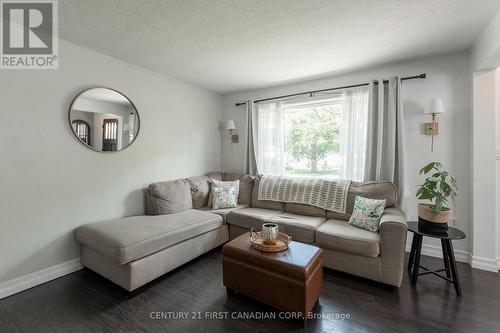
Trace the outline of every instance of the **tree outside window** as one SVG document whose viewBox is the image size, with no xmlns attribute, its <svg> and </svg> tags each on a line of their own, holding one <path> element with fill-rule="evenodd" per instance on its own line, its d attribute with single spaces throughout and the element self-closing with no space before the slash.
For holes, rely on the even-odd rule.
<svg viewBox="0 0 500 333">
<path fill-rule="evenodd" d="M 286 155 L 285 171 L 285 175 L 320 176 L 334 177 L 338 176 L 338 155 L 340 147 L 340 133 L 342 122 L 342 114 L 343 108 L 341 103 L 334 103 L 330 104 L 312 107 L 297 108 L 285 109 L 285 157 Z"/>
</svg>

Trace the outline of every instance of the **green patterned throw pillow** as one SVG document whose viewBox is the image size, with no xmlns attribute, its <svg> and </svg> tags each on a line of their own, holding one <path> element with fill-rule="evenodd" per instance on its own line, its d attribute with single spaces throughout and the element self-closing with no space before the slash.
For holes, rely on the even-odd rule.
<svg viewBox="0 0 500 333">
<path fill-rule="evenodd" d="M 354 226 L 366 229 L 373 232 L 378 232 L 379 225 L 381 217 L 383 213 L 386 202 L 386 199 L 381 200 L 365 198 L 356 195 L 353 212 L 348 223 Z"/>
<path fill-rule="evenodd" d="M 237 206 L 237 198 L 236 191 L 234 186 L 227 186 L 225 187 L 216 187 L 212 188 L 213 198 L 212 203 L 213 209 L 233 208 Z"/>
</svg>

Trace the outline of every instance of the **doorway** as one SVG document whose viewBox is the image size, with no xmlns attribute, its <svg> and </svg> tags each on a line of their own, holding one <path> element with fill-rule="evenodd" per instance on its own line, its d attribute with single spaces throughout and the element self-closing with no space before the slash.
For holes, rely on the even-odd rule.
<svg viewBox="0 0 500 333">
<path fill-rule="evenodd" d="M 102 147 L 102 151 L 116 151 L 118 147 L 118 119 L 103 119 L 103 130 Z"/>
</svg>

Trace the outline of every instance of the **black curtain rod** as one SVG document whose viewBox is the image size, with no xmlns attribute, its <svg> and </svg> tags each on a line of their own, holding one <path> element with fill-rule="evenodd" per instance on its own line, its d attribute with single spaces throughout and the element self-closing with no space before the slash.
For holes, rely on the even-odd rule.
<svg viewBox="0 0 500 333">
<path fill-rule="evenodd" d="M 256 103 L 273 100 L 303 95 L 307 94 L 311 95 L 315 93 L 337 90 L 353 88 L 367 86 L 371 83 L 362 83 L 358 84 L 338 87 L 318 90 L 304 92 L 274 97 L 257 100 L 253 101 Z M 401 81 L 409 80 L 414 79 L 422 79 L 426 78 L 426 73 L 401 78 Z M 235 104 L 236 107 L 247 104 L 245 102 L 240 102 Z M 383 82 L 387 84 L 388 80 L 385 80 Z M 375 84 L 378 84 L 378 81 L 374 81 Z"/>
</svg>

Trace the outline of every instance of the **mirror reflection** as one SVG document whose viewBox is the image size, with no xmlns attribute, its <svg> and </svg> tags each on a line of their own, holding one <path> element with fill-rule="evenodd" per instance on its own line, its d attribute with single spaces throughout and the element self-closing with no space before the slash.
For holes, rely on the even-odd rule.
<svg viewBox="0 0 500 333">
<path fill-rule="evenodd" d="M 140 123 L 138 114 L 132 102 L 122 94 L 114 90 L 106 88 L 94 88 L 83 91 L 75 98 L 70 108 L 69 115 L 70 124 L 74 133 L 78 140 L 90 148 L 98 151 L 109 152 L 122 150 L 129 146 L 136 138 L 139 130 Z"/>
</svg>

